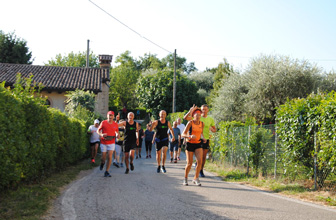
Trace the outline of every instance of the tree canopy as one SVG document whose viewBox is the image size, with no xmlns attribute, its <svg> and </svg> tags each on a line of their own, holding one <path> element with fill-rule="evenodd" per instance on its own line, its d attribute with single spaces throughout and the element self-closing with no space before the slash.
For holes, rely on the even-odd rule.
<svg viewBox="0 0 336 220">
<path fill-rule="evenodd" d="M 32 52 L 30 52 L 28 47 L 27 46 L 27 42 L 23 39 L 17 37 L 14 32 L 6 34 L 2 31 L 0 29 L 0 62 L 3 63 L 25 64 L 32 64 L 33 61 L 32 56 Z"/>
<path fill-rule="evenodd" d="M 170 69 L 163 69 L 165 70 L 154 71 L 154 70 L 144 73 L 140 78 L 138 83 L 138 87 L 136 92 L 137 98 L 141 107 L 145 107 L 150 113 L 151 111 L 156 117 L 160 110 L 164 110 L 168 113 L 172 112 L 173 90 L 173 78 L 174 72 Z M 197 91 L 198 89 L 194 82 L 190 81 L 184 74 L 176 73 L 176 111 L 183 111 L 190 108 L 194 104 L 200 105 L 201 103 Z"/>
<path fill-rule="evenodd" d="M 50 66 L 55 66 L 74 67 L 86 67 L 86 61 L 87 53 L 88 52 L 84 51 L 82 52 L 78 52 L 77 54 L 73 52 L 70 52 L 69 54 L 62 56 L 61 54 L 57 54 L 55 58 L 48 61 L 45 65 Z M 98 68 L 99 66 L 99 57 L 93 54 L 92 50 L 89 56 L 89 67 L 94 68 Z"/>
</svg>

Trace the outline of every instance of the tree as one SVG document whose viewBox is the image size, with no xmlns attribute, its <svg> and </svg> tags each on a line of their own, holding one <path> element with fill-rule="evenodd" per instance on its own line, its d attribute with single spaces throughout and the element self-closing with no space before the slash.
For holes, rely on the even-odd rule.
<svg viewBox="0 0 336 220">
<path fill-rule="evenodd" d="M 218 96 L 214 98 L 212 103 L 213 109 L 212 107 L 214 117 L 219 121 L 244 121 L 244 114 L 246 114 L 245 108 L 246 96 L 248 90 L 245 79 L 243 76 L 238 73 L 231 73 L 225 81 L 223 81 L 222 87 L 218 91 Z"/>
<path fill-rule="evenodd" d="M 120 109 L 124 106 L 128 108 L 137 108 L 137 101 L 135 91 L 137 86 L 137 82 L 140 75 L 140 63 L 132 57 L 130 56 L 130 52 L 126 51 L 116 58 L 116 63 L 119 63 L 120 65 L 116 67 L 111 69 L 111 77 L 109 98 L 110 102 L 110 107 Z"/>
<path fill-rule="evenodd" d="M 32 63 L 34 59 L 32 59 L 32 52 L 30 52 L 26 41 L 17 37 L 14 32 L 6 34 L 0 30 L 0 62 L 3 63 L 27 64 L 32 64 Z"/>
<path fill-rule="evenodd" d="M 148 111 L 157 116 L 160 110 L 165 110 L 169 113 L 172 112 L 173 88 L 173 78 L 174 72 L 170 69 L 164 69 L 166 70 L 155 71 L 153 70 L 143 73 L 139 80 L 136 95 L 137 93 L 137 98 L 141 107 L 145 107 Z M 201 103 L 199 97 L 197 93 L 198 88 L 196 87 L 195 83 L 189 80 L 184 74 L 176 73 L 176 111 L 183 111 L 190 108 L 194 104 L 200 105 Z"/>
<path fill-rule="evenodd" d="M 224 62 L 220 63 L 216 69 L 211 69 L 211 71 L 215 71 L 214 79 L 213 84 L 213 89 L 211 92 L 210 96 L 209 96 L 207 101 L 211 107 L 215 98 L 219 95 L 218 91 L 222 86 L 224 82 L 224 81 L 230 74 L 234 72 L 233 70 L 233 66 L 229 64 L 225 57 L 224 59 Z"/>
<path fill-rule="evenodd" d="M 144 57 L 140 57 L 140 62 L 141 70 L 144 71 L 152 69 L 157 70 L 163 69 L 165 66 L 165 64 L 155 55 L 149 54 L 145 54 Z"/>
<path fill-rule="evenodd" d="M 80 90 L 76 89 L 78 90 L 68 92 L 66 95 L 67 99 L 66 101 L 66 105 L 65 109 L 67 113 L 71 116 L 75 113 L 76 109 L 80 106 L 86 109 L 91 112 L 93 112 L 95 108 L 95 94 L 88 91 Z"/>
<path fill-rule="evenodd" d="M 186 58 L 182 57 L 176 56 L 176 70 L 181 70 L 186 73 L 189 74 L 194 71 L 197 71 L 197 69 L 195 66 L 194 62 L 189 63 L 186 63 Z M 170 54 L 163 58 L 162 61 L 165 65 L 165 66 L 169 68 L 174 69 L 174 54 Z"/>
<path fill-rule="evenodd" d="M 210 94 L 211 90 L 213 90 L 214 76 L 215 75 L 211 72 L 194 72 L 188 75 L 188 79 L 195 82 L 198 89 L 198 93 L 202 101 L 202 103 L 204 103 L 206 102 L 206 98 L 211 95 Z"/>
<path fill-rule="evenodd" d="M 78 52 L 76 55 L 74 52 L 70 52 L 68 55 L 64 56 L 63 56 L 60 54 L 56 55 L 55 59 L 50 60 L 44 65 L 49 66 L 55 66 L 74 67 L 86 67 L 86 59 L 87 55 L 86 51 L 82 52 Z M 92 50 L 91 53 L 89 55 L 89 67 L 94 68 L 99 68 L 99 57 L 93 54 Z"/>
<path fill-rule="evenodd" d="M 260 57 L 254 58 L 248 67 L 245 73 L 246 77 L 246 85 L 249 91 L 246 95 L 246 99 L 245 108 L 249 114 L 257 118 L 257 120 L 267 122 L 275 122 L 275 115 L 277 107 L 285 103 L 287 99 L 291 99 L 299 97 L 304 98 L 318 88 L 321 76 L 321 70 L 307 61 L 303 60 L 292 59 L 288 56 L 272 55 L 261 55 Z"/>
</svg>

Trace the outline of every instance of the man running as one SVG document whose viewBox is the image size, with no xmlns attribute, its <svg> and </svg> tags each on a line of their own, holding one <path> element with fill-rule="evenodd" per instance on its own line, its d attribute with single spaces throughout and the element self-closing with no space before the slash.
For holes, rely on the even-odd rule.
<svg viewBox="0 0 336 220">
<path fill-rule="evenodd" d="M 127 116 L 127 121 L 125 121 L 118 123 L 119 127 L 125 127 L 123 149 L 125 155 L 125 159 L 126 169 L 125 174 L 129 174 L 129 164 L 132 172 L 134 170 L 134 166 L 133 162 L 134 158 L 134 153 L 135 149 L 139 143 L 139 135 L 138 130 L 139 132 L 139 127 L 138 123 L 134 121 L 134 114 L 133 112 L 129 112 Z"/>
<path fill-rule="evenodd" d="M 110 110 L 107 114 L 107 120 L 102 121 L 99 127 L 98 128 L 97 132 L 101 138 L 101 149 L 102 155 L 100 169 L 101 170 L 103 169 L 106 159 L 106 153 L 107 155 L 107 161 L 106 170 L 104 174 L 105 177 L 111 177 L 110 173 L 109 175 L 109 170 L 111 165 L 112 159 L 112 155 L 115 149 L 115 139 L 118 134 L 118 125 L 114 120 L 113 122 L 114 116 L 114 112 Z"/>
<path fill-rule="evenodd" d="M 200 176 L 202 177 L 206 177 L 205 176 L 203 171 L 206 160 L 206 156 L 210 148 L 209 142 L 210 136 L 210 131 L 212 132 L 216 132 L 215 122 L 213 118 L 210 116 L 208 116 L 209 109 L 208 105 L 205 104 L 201 106 L 202 116 L 200 120 L 201 121 L 204 123 L 204 127 L 203 132 L 204 137 L 207 141 L 206 142 L 202 144 L 203 152 L 202 164 L 200 172 Z M 192 120 L 192 118 L 191 114 L 196 108 L 197 110 L 197 106 L 194 105 L 184 117 L 185 120 Z"/>
<path fill-rule="evenodd" d="M 162 173 L 166 173 L 165 164 L 168 146 L 168 129 L 169 129 L 172 135 L 172 141 L 175 141 L 175 137 L 174 132 L 169 121 L 166 120 L 167 113 L 163 110 L 161 110 L 159 114 L 159 120 L 155 120 L 152 124 L 150 130 L 151 132 L 155 127 L 156 129 L 155 137 L 156 147 L 156 157 L 158 166 L 157 169 L 157 173 L 160 173 L 160 169 Z M 162 167 L 160 166 L 161 164 L 161 152 L 162 154 Z"/>
<path fill-rule="evenodd" d="M 173 129 L 175 137 L 175 141 L 171 141 L 172 137 L 172 135 L 169 130 L 170 144 L 170 150 L 171 164 L 174 160 L 174 163 L 177 163 L 178 145 L 179 146 L 181 139 L 181 132 L 179 128 L 177 126 L 177 121 L 174 121 L 173 124 Z"/>
<path fill-rule="evenodd" d="M 90 134 L 90 138 L 91 152 L 91 163 L 95 163 L 95 159 L 97 154 L 98 147 L 100 143 L 100 138 L 97 132 L 99 125 L 99 120 L 97 119 L 94 120 L 94 125 L 90 125 L 87 133 Z"/>
</svg>

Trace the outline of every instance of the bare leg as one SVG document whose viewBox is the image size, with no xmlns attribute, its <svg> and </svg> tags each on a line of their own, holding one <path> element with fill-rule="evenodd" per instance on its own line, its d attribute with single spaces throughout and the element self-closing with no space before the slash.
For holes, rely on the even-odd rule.
<svg viewBox="0 0 336 220">
<path fill-rule="evenodd" d="M 157 151 L 156 152 L 156 157 L 158 166 L 160 166 L 161 162 L 161 149 Z"/>
<path fill-rule="evenodd" d="M 168 147 L 166 146 L 165 145 L 162 149 L 163 156 L 162 157 L 162 166 L 165 166 L 165 162 L 166 160 Z"/>
<path fill-rule="evenodd" d="M 112 160 L 112 155 L 114 151 L 112 150 L 108 151 L 107 152 L 108 156 L 107 160 L 106 171 L 108 172 L 110 168 Z"/>
<path fill-rule="evenodd" d="M 125 152 L 124 154 L 125 156 L 125 160 L 126 168 L 129 169 L 129 152 Z"/>
<path fill-rule="evenodd" d="M 202 164 L 201 170 L 203 170 L 206 160 L 207 152 L 208 154 L 208 149 L 203 149 L 203 153 Z"/>
<path fill-rule="evenodd" d="M 190 171 L 192 165 L 193 159 L 193 154 L 195 153 L 191 152 L 190 152 L 186 150 L 186 154 L 187 162 L 185 169 L 185 178 L 188 178 L 188 175 Z"/>
<path fill-rule="evenodd" d="M 196 167 L 194 179 L 196 179 L 200 176 L 199 175 L 201 168 L 202 164 L 203 150 L 202 148 L 199 148 L 195 150 L 195 155 L 197 164 Z"/>
</svg>

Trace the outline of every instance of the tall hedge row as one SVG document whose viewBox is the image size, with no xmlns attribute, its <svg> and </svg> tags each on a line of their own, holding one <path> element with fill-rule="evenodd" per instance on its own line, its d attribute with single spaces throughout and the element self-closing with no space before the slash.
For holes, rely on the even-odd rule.
<svg viewBox="0 0 336 220">
<path fill-rule="evenodd" d="M 34 98 L 30 97 L 23 98 L 17 96 L 2 86 L 0 88 L 0 122 L 2 126 L 0 130 L 0 189 L 16 186 L 19 182 L 26 182 L 39 181 L 49 174 L 62 169 L 69 165 L 74 163 L 83 158 L 88 144 L 88 139 L 86 133 L 86 128 L 82 121 L 75 119 L 69 118 L 63 113 L 57 110 L 48 108 Z"/>
<path fill-rule="evenodd" d="M 277 113 L 277 130 L 283 146 L 284 158 L 287 165 L 303 165 L 307 170 L 307 176 L 313 176 L 314 168 L 314 156 L 316 153 L 317 159 L 318 173 L 327 172 L 323 178 L 326 178 L 330 172 L 335 172 L 336 164 L 336 92 L 331 92 L 327 94 L 312 94 L 304 99 L 294 99 L 287 102 L 279 107 Z"/>
</svg>

